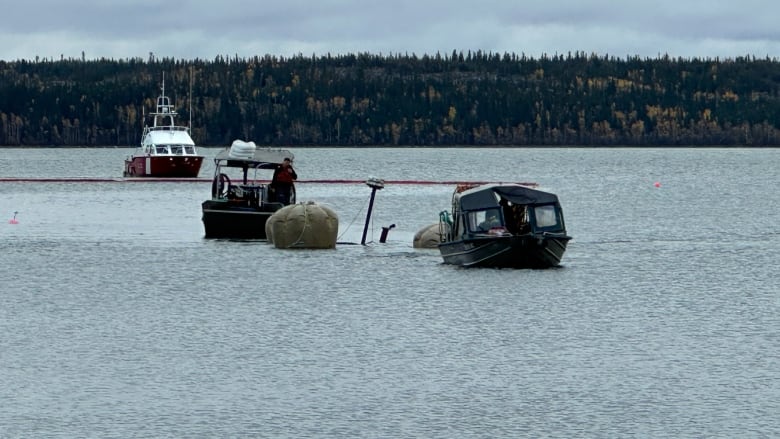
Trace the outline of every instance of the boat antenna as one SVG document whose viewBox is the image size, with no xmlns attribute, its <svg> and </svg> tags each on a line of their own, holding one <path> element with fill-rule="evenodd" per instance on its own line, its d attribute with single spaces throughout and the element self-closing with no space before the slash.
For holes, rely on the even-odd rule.
<svg viewBox="0 0 780 439">
<path fill-rule="evenodd" d="M 188 130 L 191 135 L 192 132 L 192 85 L 193 81 L 192 74 L 192 65 L 190 65 L 189 91 L 189 126 Z"/>
</svg>

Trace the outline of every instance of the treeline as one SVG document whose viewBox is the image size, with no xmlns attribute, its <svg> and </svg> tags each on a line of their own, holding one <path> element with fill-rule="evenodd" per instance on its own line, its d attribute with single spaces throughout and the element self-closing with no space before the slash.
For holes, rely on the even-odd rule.
<svg viewBox="0 0 780 439">
<path fill-rule="evenodd" d="M 134 146 L 140 143 L 144 115 L 153 110 L 164 73 L 166 92 L 178 109 L 180 125 L 191 125 L 196 144 L 207 146 L 226 145 L 238 138 L 266 145 L 360 146 L 365 145 L 435 146 L 454 145 L 723 145 L 772 146 L 780 144 L 780 61 L 768 58 L 740 57 L 732 59 L 619 58 L 578 53 L 532 58 L 515 53 L 455 52 L 443 55 L 383 55 L 363 54 L 281 57 L 218 57 L 211 61 L 148 57 L 121 60 L 49 59 L 0 61 L 0 145 Z"/>
</svg>

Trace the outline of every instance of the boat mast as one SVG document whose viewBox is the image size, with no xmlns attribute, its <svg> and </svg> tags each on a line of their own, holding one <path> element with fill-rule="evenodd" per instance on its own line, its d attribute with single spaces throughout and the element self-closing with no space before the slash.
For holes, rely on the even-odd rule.
<svg viewBox="0 0 780 439">
<path fill-rule="evenodd" d="M 367 214 L 361 241 L 361 245 L 365 245 L 367 232 L 369 225 L 375 197 L 376 191 L 382 189 L 384 186 L 384 180 L 372 177 L 367 180 L 365 184 L 372 188 Z"/>
<path fill-rule="evenodd" d="M 164 125 L 165 120 L 161 118 L 160 113 L 162 112 L 161 108 L 161 104 L 165 103 L 164 98 L 165 100 L 165 73 L 163 70 L 162 75 L 161 93 L 157 100 L 155 112 L 155 120 L 154 127 L 158 126 L 158 117 L 160 119 L 161 125 Z"/>
<path fill-rule="evenodd" d="M 190 66 L 189 91 L 189 121 L 188 132 L 191 136 L 192 132 L 191 128 L 192 126 L 192 80 L 193 82 L 192 73 L 192 66 Z"/>
</svg>

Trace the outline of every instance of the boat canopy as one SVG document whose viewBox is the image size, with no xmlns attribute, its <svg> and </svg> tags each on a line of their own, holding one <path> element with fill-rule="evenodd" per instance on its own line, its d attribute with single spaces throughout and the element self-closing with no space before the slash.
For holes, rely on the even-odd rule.
<svg viewBox="0 0 780 439">
<path fill-rule="evenodd" d="M 158 145 L 182 145 L 195 146 L 194 142 L 188 133 L 186 127 L 157 127 L 145 130 L 142 142 L 143 145 L 149 145 L 153 144 Z"/>
<path fill-rule="evenodd" d="M 230 149 L 227 148 L 218 152 L 214 159 L 215 163 L 219 166 L 261 169 L 274 169 L 277 165 L 282 164 L 285 158 L 294 159 L 293 154 L 288 150 L 281 149 L 261 148 L 256 149 L 250 157 L 236 157 L 232 155 Z"/>
<path fill-rule="evenodd" d="M 463 192 L 460 197 L 460 205 L 463 210 L 477 210 L 498 207 L 500 199 L 505 199 L 514 204 L 519 205 L 558 204 L 558 198 L 555 194 L 533 189 L 517 184 L 511 185 L 496 185 L 482 186 Z"/>
</svg>

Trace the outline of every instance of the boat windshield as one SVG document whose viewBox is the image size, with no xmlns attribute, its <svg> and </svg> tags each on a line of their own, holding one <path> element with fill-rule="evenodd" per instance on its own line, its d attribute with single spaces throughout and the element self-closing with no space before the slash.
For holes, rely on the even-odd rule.
<svg viewBox="0 0 780 439">
<path fill-rule="evenodd" d="M 503 225 L 502 223 L 500 210 L 496 208 L 491 208 L 491 209 L 472 211 L 468 213 L 469 231 L 477 233 L 486 232 L 490 230 L 491 228 Z"/>
<path fill-rule="evenodd" d="M 554 205 L 547 205 L 543 206 L 536 206 L 534 209 L 534 214 L 536 226 L 539 228 L 550 228 L 555 227 L 559 225 L 559 218 L 556 210 Z"/>
<path fill-rule="evenodd" d="M 168 154 L 168 147 L 165 145 L 157 145 L 156 148 L 156 153 L 159 154 Z"/>
</svg>

